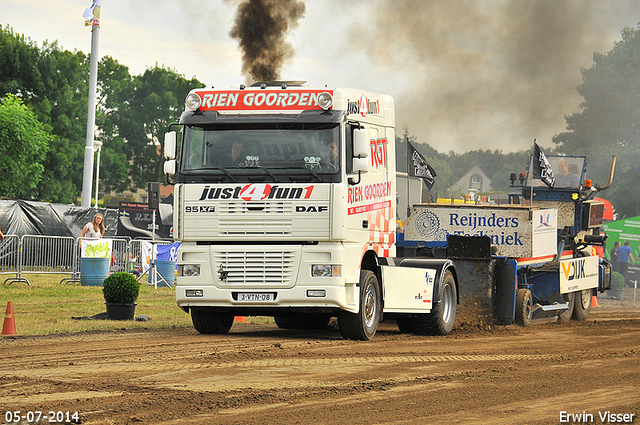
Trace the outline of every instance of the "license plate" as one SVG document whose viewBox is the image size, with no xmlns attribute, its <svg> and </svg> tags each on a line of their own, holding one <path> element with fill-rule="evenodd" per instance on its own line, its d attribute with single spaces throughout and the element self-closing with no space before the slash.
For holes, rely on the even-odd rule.
<svg viewBox="0 0 640 425">
<path fill-rule="evenodd" d="M 237 300 L 241 302 L 254 302 L 275 301 L 275 293 L 238 293 L 238 297 Z"/>
</svg>

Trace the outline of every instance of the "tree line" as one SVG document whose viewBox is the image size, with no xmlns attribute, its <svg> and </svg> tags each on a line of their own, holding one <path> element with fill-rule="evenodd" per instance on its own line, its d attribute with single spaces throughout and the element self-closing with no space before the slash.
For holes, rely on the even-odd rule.
<svg viewBox="0 0 640 425">
<path fill-rule="evenodd" d="M 0 30 L 0 156 L 0 197 L 60 203 L 77 203 L 82 186 L 88 102 L 89 56 L 81 52 L 64 50 L 55 42 L 44 42 L 41 48 L 23 35 L 16 34 L 8 25 Z M 98 91 L 96 111 L 96 138 L 102 142 L 100 173 L 101 187 L 106 191 L 122 191 L 146 188 L 149 181 L 162 181 L 162 161 L 159 144 L 168 125 L 177 120 L 184 107 L 184 98 L 190 89 L 204 86 L 196 78 L 188 80 L 174 70 L 156 66 L 147 69 L 143 74 L 132 76 L 128 68 L 106 55 L 98 63 Z"/>
<path fill-rule="evenodd" d="M 0 30 L 0 158 L 0 196 L 60 203 L 77 203 L 82 186 L 88 96 L 89 56 L 81 52 L 64 50 L 55 42 L 38 45 L 23 35 L 16 34 L 8 25 Z M 640 174 L 640 109 L 636 100 L 640 98 L 640 26 L 633 28 L 626 27 L 610 52 L 594 54 L 592 67 L 582 70 L 582 84 L 576 89 L 583 98 L 579 112 L 566 116 L 567 130 L 553 137 L 553 145 L 546 154 L 588 155 L 587 177 L 600 184 L 606 183 L 612 155 L 616 155 L 618 160 L 615 179 L 611 187 L 600 195 L 612 202 L 620 218 L 640 216 L 640 187 L 635 180 Z M 160 145 L 163 134 L 169 124 L 177 120 L 183 109 L 184 98 L 190 89 L 204 86 L 196 78 L 187 79 L 175 70 L 157 66 L 150 67 L 141 75 L 131 75 L 128 67 L 105 55 L 99 62 L 96 119 L 97 139 L 103 142 L 100 167 L 101 187 L 106 191 L 126 191 L 146 188 L 149 181 L 163 181 Z M 525 172 L 531 150 L 505 153 L 499 150 L 474 150 L 463 153 L 438 152 L 426 141 L 418 141 L 406 127 L 396 137 L 398 170 L 406 170 L 406 145 L 409 141 L 422 153 L 437 172 L 436 183 L 433 189 L 440 196 L 461 195 L 450 191 L 451 187 L 474 166 L 478 166 L 490 179 L 495 191 L 509 192 L 510 172 Z"/>
</svg>

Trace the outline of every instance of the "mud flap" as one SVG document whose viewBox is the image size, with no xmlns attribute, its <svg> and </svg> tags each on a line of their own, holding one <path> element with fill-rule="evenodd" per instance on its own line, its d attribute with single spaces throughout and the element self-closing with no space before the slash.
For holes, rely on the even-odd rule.
<svg viewBox="0 0 640 425">
<path fill-rule="evenodd" d="M 494 261 L 494 288 L 495 292 L 494 303 L 494 311 L 496 322 L 502 325 L 509 325 L 514 323 L 515 319 L 515 313 L 517 286 L 517 261 L 513 259 L 509 259 L 505 257 L 497 257 Z"/>
<path fill-rule="evenodd" d="M 467 323 L 482 325 L 490 325 L 495 323 L 493 312 L 492 260 L 490 250 L 490 238 L 486 236 L 461 236 L 449 235 L 448 240 L 448 256 L 456 266 L 459 285 L 459 292 L 460 304 L 458 308 L 458 320 L 460 324 Z"/>
</svg>

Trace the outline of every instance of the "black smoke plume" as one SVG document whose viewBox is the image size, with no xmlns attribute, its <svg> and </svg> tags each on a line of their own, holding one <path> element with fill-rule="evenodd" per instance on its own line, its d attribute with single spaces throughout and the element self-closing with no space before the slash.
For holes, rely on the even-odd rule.
<svg viewBox="0 0 640 425">
<path fill-rule="evenodd" d="M 284 40 L 288 32 L 298 26 L 298 20 L 304 16 L 306 8 L 304 2 L 293 0 L 246 0 L 239 5 L 236 13 L 234 25 L 230 32 L 230 36 L 238 40 L 242 53 L 242 72 L 246 77 L 254 81 L 278 81 L 281 68 L 285 62 L 293 57 L 294 53 L 292 46 Z"/>
</svg>

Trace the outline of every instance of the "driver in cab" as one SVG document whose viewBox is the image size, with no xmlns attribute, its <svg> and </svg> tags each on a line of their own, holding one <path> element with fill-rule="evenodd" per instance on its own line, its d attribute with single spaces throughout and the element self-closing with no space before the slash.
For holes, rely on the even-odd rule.
<svg viewBox="0 0 640 425">
<path fill-rule="evenodd" d="M 225 166 L 233 167 L 236 166 L 243 166 L 245 163 L 243 156 L 242 156 L 245 150 L 243 142 L 236 139 L 231 146 L 230 153 L 225 156 L 224 163 Z"/>
<path fill-rule="evenodd" d="M 328 163 L 330 169 L 338 170 L 339 166 L 339 149 L 336 140 L 330 140 L 327 145 L 328 155 L 327 163 Z"/>
</svg>

